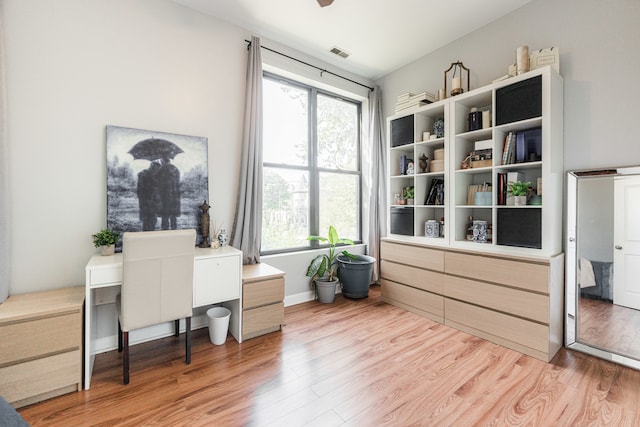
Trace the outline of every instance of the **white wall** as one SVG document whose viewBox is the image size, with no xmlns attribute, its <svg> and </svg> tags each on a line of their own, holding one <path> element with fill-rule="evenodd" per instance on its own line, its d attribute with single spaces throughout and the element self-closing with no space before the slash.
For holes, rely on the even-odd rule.
<svg viewBox="0 0 640 427">
<path fill-rule="evenodd" d="M 189 10 L 168 1 L 146 0 L 127 1 L 41 0 L 10 0 L 3 2 L 6 50 L 11 207 L 11 294 L 84 284 L 84 265 L 95 251 L 90 236 L 106 225 L 106 177 L 105 124 L 209 137 L 211 218 L 230 227 L 234 211 L 246 65 L 245 31 Z"/>
<path fill-rule="evenodd" d="M 84 284 L 84 265 L 95 251 L 90 236 L 106 225 L 106 156 L 105 125 L 112 125 L 207 137 L 209 142 L 209 188 L 212 220 L 230 230 L 235 210 L 243 117 L 248 31 L 165 0 L 4 0 L 2 18 L 5 30 L 11 207 L 11 294 Z M 304 66 L 287 64 L 282 58 L 263 50 L 264 60 L 273 68 L 291 68 L 311 80 L 339 86 L 343 91 L 364 100 L 368 91 Z M 263 39 L 263 44 L 368 84 L 367 80 L 322 64 L 303 54 Z M 308 279 L 294 271 L 287 281 L 287 295 L 309 291 Z"/>
<path fill-rule="evenodd" d="M 640 56 L 637 52 L 637 45 L 640 40 L 640 2 L 636 0 L 535 0 L 522 8 L 380 79 L 379 83 L 383 90 L 385 116 L 393 115 L 396 95 L 410 91 L 416 93 L 427 90 L 437 94 L 437 89 L 443 87 L 443 73 L 451 63 L 459 60 L 471 69 L 471 89 L 486 85 L 496 78 L 506 74 L 508 65 L 515 62 L 515 51 L 518 46 L 528 45 L 531 50 L 556 46 L 560 48 L 560 72 L 564 79 L 564 170 L 640 164 L 640 155 L 636 135 L 640 95 Z"/>
</svg>

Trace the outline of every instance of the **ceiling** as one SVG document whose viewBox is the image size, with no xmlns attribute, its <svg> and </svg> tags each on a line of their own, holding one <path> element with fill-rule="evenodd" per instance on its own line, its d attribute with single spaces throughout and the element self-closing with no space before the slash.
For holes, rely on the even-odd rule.
<svg viewBox="0 0 640 427">
<path fill-rule="evenodd" d="M 313 56 L 349 72 L 374 80 L 443 46 L 523 6 L 532 0 L 335 0 L 331 6 L 321 8 L 316 0 L 172 0 L 175 2 L 239 26 L 264 39 L 269 39 Z M 351 55 L 346 59 L 329 52 L 335 46 Z"/>
</svg>

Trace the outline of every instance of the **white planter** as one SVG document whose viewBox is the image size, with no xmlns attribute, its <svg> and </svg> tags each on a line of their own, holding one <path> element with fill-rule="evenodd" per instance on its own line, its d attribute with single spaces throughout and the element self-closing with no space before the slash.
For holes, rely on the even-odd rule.
<svg viewBox="0 0 640 427">
<path fill-rule="evenodd" d="M 340 282 L 336 279 L 330 282 L 326 280 L 314 280 L 318 296 L 318 301 L 322 303 L 333 303 L 335 296 L 336 287 Z"/>
<path fill-rule="evenodd" d="M 514 205 L 517 206 L 525 206 L 527 203 L 527 196 L 514 196 Z"/>
<path fill-rule="evenodd" d="M 100 247 L 101 253 L 101 255 L 105 256 L 114 255 L 115 251 L 115 245 L 109 245 L 107 246 L 102 246 Z"/>
</svg>

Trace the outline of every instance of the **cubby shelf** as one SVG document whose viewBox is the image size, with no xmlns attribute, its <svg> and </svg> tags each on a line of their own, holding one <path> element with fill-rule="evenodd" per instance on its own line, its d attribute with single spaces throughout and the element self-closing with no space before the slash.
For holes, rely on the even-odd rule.
<svg viewBox="0 0 640 427">
<path fill-rule="evenodd" d="M 389 195 L 389 237 L 432 245 L 503 253 L 539 256 L 551 256 L 562 252 L 563 132 L 563 84 L 561 76 L 550 67 L 545 67 L 438 102 L 419 107 L 410 112 L 389 117 L 387 122 L 389 147 L 388 157 Z M 542 197 L 535 205 L 511 206 L 499 187 L 510 177 L 517 177 L 524 181 L 529 181 Z M 487 222 L 492 232 L 492 242 L 482 244 L 467 240 L 469 217 Z M 443 170 L 423 172 L 419 168 L 419 158 L 424 153 L 432 163 L 435 149 L 445 153 Z M 468 118 L 474 107 L 479 111 L 491 111 L 491 121 L 480 129 L 469 131 Z M 430 219 L 444 220 L 444 238 L 425 237 L 424 224 Z M 486 199 L 481 205 L 470 204 L 469 188 L 472 184 L 476 188 L 490 188 L 491 198 L 488 204 Z M 444 195 L 441 199 L 442 205 L 424 205 L 425 200 L 436 180 L 441 180 Z M 415 205 L 394 205 L 394 194 L 402 194 L 402 189 L 413 185 L 415 193 Z M 435 133 L 434 124 L 437 119 L 444 119 L 444 136 L 423 141 L 423 132 Z M 402 175 L 401 156 L 414 161 L 414 174 Z M 505 145 L 517 147 L 510 157 L 510 164 L 503 164 Z M 470 155 L 475 149 L 477 142 L 486 148 L 472 164 Z M 479 161 L 491 152 L 491 160 Z M 509 145 L 507 141 L 510 133 L 514 134 Z M 403 134 L 404 141 L 396 139 Z"/>
</svg>

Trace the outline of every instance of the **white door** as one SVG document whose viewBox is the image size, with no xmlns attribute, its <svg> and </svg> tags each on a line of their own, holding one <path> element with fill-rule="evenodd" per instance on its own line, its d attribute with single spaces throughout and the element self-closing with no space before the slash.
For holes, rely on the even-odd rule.
<svg viewBox="0 0 640 427">
<path fill-rule="evenodd" d="M 636 176 L 615 177 L 614 192 L 614 304 L 628 307 L 640 310 L 640 177 Z"/>
</svg>

